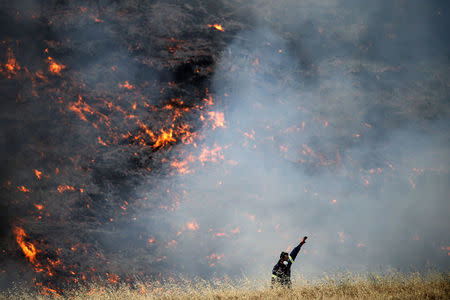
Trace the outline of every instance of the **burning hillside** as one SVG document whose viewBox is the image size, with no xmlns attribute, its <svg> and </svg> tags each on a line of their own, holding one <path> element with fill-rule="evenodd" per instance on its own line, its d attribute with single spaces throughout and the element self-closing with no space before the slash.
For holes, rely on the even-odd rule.
<svg viewBox="0 0 450 300">
<path fill-rule="evenodd" d="M 385 19 L 383 29 L 370 27 L 372 15 L 360 16 L 357 26 L 347 19 L 306 21 L 297 27 L 286 0 L 275 10 L 271 1 L 241 4 L 230 1 L 186 1 L 108 1 L 67 3 L 59 1 L 10 1 L 1 5 L 3 35 L 0 45 L 1 132 L 2 170 L 2 282 L 6 284 L 19 278 L 29 279 L 45 293 L 62 293 L 68 285 L 106 279 L 113 283 L 162 278 L 174 280 L 180 273 L 206 277 L 238 274 L 259 261 L 268 262 L 279 251 L 295 243 L 297 229 L 309 231 L 318 245 L 305 254 L 309 259 L 305 269 L 315 273 L 319 258 L 332 267 L 338 267 L 337 261 L 360 268 L 368 260 L 374 264 L 449 266 L 447 209 L 448 183 L 448 64 L 441 64 L 441 44 L 430 43 L 428 48 L 409 55 L 422 58 L 417 64 L 388 52 L 405 29 L 404 24 Z M 333 7 L 304 4 L 301 16 L 306 20 L 310 12 L 314 17 L 354 15 L 346 2 Z M 436 6 L 432 6 L 424 22 L 440 29 L 445 22 L 438 19 Z M 418 12 L 399 3 L 394 13 Z M 420 201 L 429 197 L 429 206 Z"/>
</svg>

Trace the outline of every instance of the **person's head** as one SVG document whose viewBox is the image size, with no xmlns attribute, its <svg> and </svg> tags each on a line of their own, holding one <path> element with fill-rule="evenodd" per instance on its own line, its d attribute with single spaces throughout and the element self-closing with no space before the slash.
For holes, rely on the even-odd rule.
<svg viewBox="0 0 450 300">
<path fill-rule="evenodd" d="M 280 257 L 280 262 L 281 262 L 285 264 L 285 266 L 288 262 L 289 258 L 289 254 L 286 252 L 281 252 Z M 287 262 L 285 263 L 283 262 Z"/>
</svg>

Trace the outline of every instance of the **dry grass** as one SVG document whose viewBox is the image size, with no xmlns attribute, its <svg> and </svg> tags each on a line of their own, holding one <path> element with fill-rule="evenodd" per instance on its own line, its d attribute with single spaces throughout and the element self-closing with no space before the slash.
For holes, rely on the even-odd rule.
<svg viewBox="0 0 450 300">
<path fill-rule="evenodd" d="M 268 282 L 254 281 L 248 279 L 232 282 L 228 280 L 217 282 L 208 282 L 200 280 L 193 282 L 185 281 L 174 283 L 146 283 L 139 284 L 132 288 L 126 285 L 93 285 L 68 291 L 62 298 L 73 299 L 94 299 L 98 300 L 109 299 L 301 299 L 421 299 L 450 299 L 450 274 L 437 273 L 422 275 L 417 273 L 409 274 L 390 273 L 383 275 L 349 275 L 330 277 L 326 276 L 313 282 L 303 281 L 294 285 L 292 289 L 275 288 L 271 289 Z M 0 298 L 15 299 L 46 299 L 61 298 L 61 296 L 48 296 L 39 294 L 38 292 L 16 287 L 0 293 Z"/>
</svg>

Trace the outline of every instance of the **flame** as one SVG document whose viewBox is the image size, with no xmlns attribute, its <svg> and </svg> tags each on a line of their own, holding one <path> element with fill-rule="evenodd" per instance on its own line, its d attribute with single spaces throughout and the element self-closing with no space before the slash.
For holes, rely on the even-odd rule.
<svg viewBox="0 0 450 300">
<path fill-rule="evenodd" d="M 216 262 L 224 258 L 224 255 L 222 254 L 216 254 L 214 253 L 208 256 L 205 257 L 210 261 L 209 265 L 212 267 L 213 266 L 215 266 Z"/>
<path fill-rule="evenodd" d="M 199 227 L 198 223 L 194 220 L 195 221 L 189 222 L 188 221 L 186 225 L 189 230 L 194 231 L 199 229 Z"/>
<path fill-rule="evenodd" d="M 99 144 L 104 145 L 102 146 L 107 146 L 107 144 L 100 138 L 102 137 L 98 137 L 98 140 Z"/>
<path fill-rule="evenodd" d="M 225 128 L 225 124 L 224 113 L 222 112 L 208 112 L 210 122 L 211 120 L 212 122 L 212 129 L 214 130 L 219 127 Z"/>
<path fill-rule="evenodd" d="M 34 206 L 39 210 L 41 210 L 45 207 L 41 204 L 34 204 Z"/>
<path fill-rule="evenodd" d="M 18 190 L 25 193 L 28 192 L 32 191 L 30 189 L 25 187 L 25 186 L 22 185 L 22 186 L 17 187 Z"/>
<path fill-rule="evenodd" d="M 42 173 L 42 172 L 36 169 L 34 171 L 37 178 L 40 179 L 41 179 Z"/>
<path fill-rule="evenodd" d="M 59 64 L 54 61 L 52 57 L 49 56 L 48 58 L 49 68 L 48 68 L 51 73 L 55 74 L 60 76 L 61 75 L 61 71 L 66 68 L 66 66 L 62 64 Z"/>
<path fill-rule="evenodd" d="M 176 140 L 173 136 L 173 129 L 171 129 L 167 132 L 162 129 L 161 128 L 161 133 L 158 137 L 154 145 L 153 144 L 153 148 L 157 148 L 161 147 L 162 148 L 164 147 L 171 142 L 176 142 Z"/>
<path fill-rule="evenodd" d="M 10 50 L 12 49 L 8 49 L 7 57 L 7 61 L 5 65 L 4 66 L 7 72 L 8 72 L 13 75 L 17 74 L 18 70 L 19 72 L 21 68 L 20 66 L 16 60 L 12 51 Z"/>
<path fill-rule="evenodd" d="M 27 236 L 25 232 L 22 228 L 18 227 L 15 227 L 13 231 L 16 236 L 16 240 L 19 245 L 21 248 L 24 254 L 29 260 L 30 262 L 34 263 L 36 258 L 37 250 L 33 244 L 25 240 Z"/>
<path fill-rule="evenodd" d="M 66 191 L 75 191 L 75 187 L 67 185 L 68 184 L 63 184 L 65 185 L 59 185 L 57 188 L 57 189 L 61 194 Z"/>
<path fill-rule="evenodd" d="M 108 276 L 108 281 L 112 283 L 117 283 L 119 279 L 119 276 L 117 274 L 113 273 L 110 274 L 108 273 L 105 274 Z"/>
<path fill-rule="evenodd" d="M 339 240 L 340 243 L 344 243 L 344 241 L 349 237 L 343 232 L 338 232 Z"/>
<path fill-rule="evenodd" d="M 215 23 L 217 24 L 210 25 L 212 24 L 208 24 L 209 29 L 210 28 L 213 28 L 219 31 L 225 32 L 223 31 L 225 31 L 222 25 Z"/>
<path fill-rule="evenodd" d="M 179 174 L 183 174 L 183 175 L 191 173 L 191 171 L 188 166 L 188 164 L 194 162 L 196 158 L 191 155 L 189 155 L 185 160 L 181 161 L 174 160 L 169 164 L 177 170 Z"/>
<path fill-rule="evenodd" d="M 118 84 L 119 88 L 131 90 L 135 88 L 134 86 L 129 83 L 129 81 L 125 81 L 122 85 L 121 83 Z"/>
<path fill-rule="evenodd" d="M 220 151 L 223 149 L 220 146 L 214 145 L 214 149 L 213 147 L 210 151 L 208 147 L 205 147 L 202 151 L 198 159 L 202 164 L 203 165 L 205 164 L 203 163 L 209 161 L 212 162 L 217 162 L 220 158 L 220 160 L 224 160 L 224 158 L 223 153 L 222 155 Z"/>
<path fill-rule="evenodd" d="M 69 110 L 70 110 L 78 114 L 79 116 L 83 121 L 88 122 L 88 121 L 84 113 L 88 113 L 92 115 L 94 114 L 94 110 L 87 104 L 82 101 L 82 99 L 81 95 L 78 95 L 78 101 L 69 105 Z"/>
<path fill-rule="evenodd" d="M 240 231 L 239 227 L 237 227 L 229 232 L 233 233 L 231 234 L 236 234 L 240 233 Z"/>
</svg>

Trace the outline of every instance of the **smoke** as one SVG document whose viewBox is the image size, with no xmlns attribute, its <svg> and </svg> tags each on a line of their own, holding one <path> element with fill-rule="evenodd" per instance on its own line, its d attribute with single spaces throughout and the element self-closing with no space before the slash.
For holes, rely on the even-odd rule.
<svg viewBox="0 0 450 300">
<path fill-rule="evenodd" d="M 225 274 L 232 275 L 246 274 L 259 275 L 262 269 L 269 272 L 279 253 L 296 245 L 304 234 L 310 237 L 303 249 L 294 268 L 309 276 L 337 270 L 368 271 L 393 267 L 404 271 L 431 268 L 445 270 L 449 267 L 446 249 L 448 242 L 448 155 L 448 88 L 434 74 L 448 74 L 448 60 L 443 51 L 449 40 L 442 41 L 439 30 L 439 6 L 414 2 L 389 4 L 385 2 L 359 7 L 336 1 L 302 4 L 290 1 L 275 4 L 268 2 L 257 12 L 260 17 L 254 30 L 240 32 L 224 51 L 216 67 L 212 90 L 220 102 L 225 113 L 225 128 L 206 133 L 205 144 L 219 146 L 223 157 L 218 166 L 208 166 L 182 182 L 189 189 L 173 220 L 180 227 L 180 220 L 196 220 L 201 232 L 182 238 L 178 245 L 182 254 L 171 258 L 191 273 L 209 274 L 204 262 L 193 263 L 199 257 L 210 257 L 211 253 L 219 253 L 223 258 L 218 262 Z M 205 242 L 204 235 L 216 235 L 215 240 Z M 417 21 L 413 30 L 409 26 L 411 18 Z M 276 25 L 271 28 L 267 25 L 269 19 Z M 431 102 L 425 105 L 423 96 Z"/>
<path fill-rule="evenodd" d="M 259 1 L 242 3 L 199 1 L 141 1 L 55 2 L 21 1 L 2 5 L 2 65 L 11 52 L 23 68 L 13 76 L 2 69 L 1 89 L 5 99 L 1 104 L 2 199 L 1 243 L 5 259 L 1 266 L 12 281 L 19 270 L 36 270 L 24 257 L 12 233 L 12 226 L 21 225 L 36 248 L 41 269 L 37 282 L 56 288 L 68 283 L 100 278 L 130 280 L 148 275 L 158 279 L 178 273 L 204 277 L 269 274 L 280 252 L 294 247 L 304 235 L 310 236 L 293 267 L 307 277 L 338 269 L 362 271 L 393 266 L 403 270 L 429 268 L 448 269 L 448 172 L 449 168 L 448 41 L 443 35 L 448 26 L 446 2 L 384 1 L 362 5 L 357 1 Z M 174 140 L 161 147 L 155 147 L 157 135 L 173 130 Z M 48 71 L 48 56 L 65 67 L 59 76 Z M 212 24 L 222 24 L 224 31 L 215 30 Z M 31 190 L 27 193 L 17 190 L 21 185 Z M 37 179 L 34 170 L 42 171 L 42 178 Z"/>
</svg>

